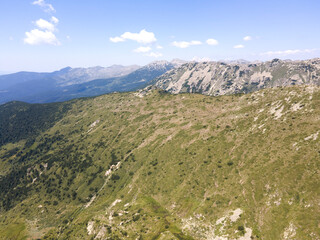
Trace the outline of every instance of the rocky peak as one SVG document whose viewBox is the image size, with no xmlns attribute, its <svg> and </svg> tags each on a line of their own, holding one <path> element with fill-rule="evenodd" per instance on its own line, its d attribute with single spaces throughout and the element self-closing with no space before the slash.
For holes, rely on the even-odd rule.
<svg viewBox="0 0 320 240">
<path fill-rule="evenodd" d="M 190 92 L 202 93 L 208 95 L 219 95 L 250 92 L 265 88 L 281 86 L 308 84 L 320 85 L 320 59 L 313 59 L 301 61 L 285 61 L 278 59 L 274 59 L 266 62 L 245 63 L 237 62 L 228 63 L 224 62 L 189 62 L 169 71 L 155 80 L 155 85 L 160 88 L 173 93 Z"/>
</svg>

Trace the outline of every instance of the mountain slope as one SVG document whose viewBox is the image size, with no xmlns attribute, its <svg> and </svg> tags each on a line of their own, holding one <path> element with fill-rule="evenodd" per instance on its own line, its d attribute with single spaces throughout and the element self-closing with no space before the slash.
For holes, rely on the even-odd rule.
<svg viewBox="0 0 320 240">
<path fill-rule="evenodd" d="M 63 115 L 68 109 L 69 103 L 58 104 L 54 103 L 50 104 L 29 104 L 21 102 L 11 102 L 4 105 L 0 107 L 0 146 L 10 142 L 10 143 L 14 143 L 22 139 L 28 139 L 28 141 L 32 141 L 34 137 L 38 135 L 42 131 L 53 126 L 56 121 L 61 119 Z"/>
<path fill-rule="evenodd" d="M 205 62 L 198 63 L 194 62 L 185 64 L 178 68 L 174 69 L 154 80 L 153 84 L 160 88 L 173 93 L 182 93 L 186 92 L 199 93 L 216 96 L 221 95 L 239 93 L 245 93 L 255 91 L 260 89 L 278 86 L 285 86 L 307 84 L 313 84 L 320 85 L 320 59 L 313 59 L 302 61 L 284 61 L 277 59 L 271 61 L 259 63 L 245 63 Z"/>
<path fill-rule="evenodd" d="M 23 137 L 18 141 L 7 143 L 0 148 L 0 235 L 2 239 L 21 239 L 25 237 L 51 239 L 231 239 L 316 239 L 320 237 L 319 226 L 319 168 L 319 120 L 320 88 L 312 86 L 296 86 L 285 88 L 272 88 L 250 94 L 214 97 L 194 94 L 171 95 L 160 91 L 141 91 L 134 93 L 119 93 L 68 102 L 68 108 L 48 126 L 42 129 L 31 144 Z M 1 111 L 12 118 L 24 107 L 12 102 L 10 108 L 6 105 L 0 106 Z M 35 120 L 39 118 L 40 111 L 33 114 Z M 18 124 L 27 124 L 22 120 Z"/>
</svg>

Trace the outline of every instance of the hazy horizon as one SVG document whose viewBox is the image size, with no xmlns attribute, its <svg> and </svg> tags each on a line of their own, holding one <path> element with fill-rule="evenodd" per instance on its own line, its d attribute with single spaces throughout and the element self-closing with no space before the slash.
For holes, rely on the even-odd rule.
<svg viewBox="0 0 320 240">
<path fill-rule="evenodd" d="M 72 69 L 81 68 L 87 68 L 102 67 L 106 68 L 111 67 L 115 65 L 124 66 L 131 66 L 136 65 L 140 67 L 142 67 L 149 64 L 153 62 L 162 61 L 166 61 L 170 62 L 176 59 L 184 61 L 192 62 L 222 62 L 226 62 L 231 61 L 229 62 L 237 61 L 258 62 L 265 62 L 270 61 L 277 58 L 278 59 L 285 61 L 292 61 L 307 60 L 316 58 L 320 58 L 319 57 L 309 58 L 299 58 L 295 59 L 276 57 L 272 57 L 272 58 L 264 60 L 250 60 L 252 61 L 245 59 L 222 59 L 214 60 L 216 59 L 204 60 L 199 60 L 193 59 L 189 60 L 181 59 L 177 58 L 169 60 L 164 59 L 160 59 L 152 61 L 149 62 L 143 65 L 135 64 L 121 65 L 123 64 L 114 64 L 103 66 L 99 65 L 91 66 L 65 66 L 61 68 L 49 70 L 47 71 L 37 71 L 27 70 L 23 69 L 18 71 L 1 71 L 0 69 L 0 75 L 6 75 L 21 72 L 33 72 L 50 73 L 55 71 L 59 71 L 65 68 L 71 67 Z"/>
</svg>

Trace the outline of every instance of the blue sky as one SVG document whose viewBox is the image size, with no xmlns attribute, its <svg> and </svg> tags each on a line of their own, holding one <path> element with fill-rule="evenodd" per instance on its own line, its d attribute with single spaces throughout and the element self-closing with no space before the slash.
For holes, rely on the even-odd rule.
<svg viewBox="0 0 320 240">
<path fill-rule="evenodd" d="M 52 71 L 68 66 L 74 67 L 107 66 L 114 64 L 128 65 L 133 64 L 143 65 L 156 60 L 170 60 L 176 58 L 188 60 L 212 60 L 231 59 L 268 60 L 276 57 L 286 59 L 302 59 L 320 57 L 320 0 L 314 0 L 211 0 L 89 0 L 11 0 L 0 2 L 0 72 L 31 71 Z"/>
</svg>

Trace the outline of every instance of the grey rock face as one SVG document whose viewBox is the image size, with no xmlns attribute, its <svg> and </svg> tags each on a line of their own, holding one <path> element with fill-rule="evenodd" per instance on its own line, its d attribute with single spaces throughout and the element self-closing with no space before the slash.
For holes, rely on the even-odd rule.
<svg viewBox="0 0 320 240">
<path fill-rule="evenodd" d="M 259 63 L 239 63 L 211 62 L 189 62 L 171 70 L 154 80 L 153 82 L 155 86 L 164 90 L 174 93 L 182 93 L 186 92 L 193 93 L 200 93 L 213 96 L 238 93 L 245 93 L 254 91 L 265 88 L 280 86 L 296 85 L 309 84 L 320 85 L 320 58 L 301 61 L 285 61 L 278 59 L 274 59 L 270 61 Z"/>
</svg>

